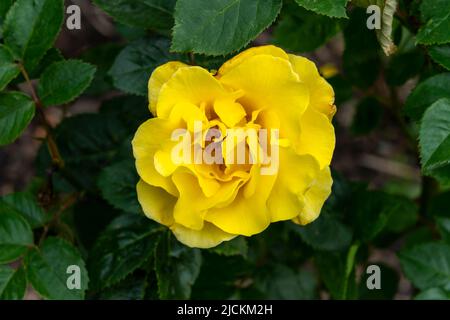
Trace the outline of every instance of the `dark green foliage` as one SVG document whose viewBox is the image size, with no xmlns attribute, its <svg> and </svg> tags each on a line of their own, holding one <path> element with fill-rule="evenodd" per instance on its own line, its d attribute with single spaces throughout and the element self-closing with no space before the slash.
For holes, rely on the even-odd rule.
<svg viewBox="0 0 450 320">
<path fill-rule="evenodd" d="M 292 6 L 287 6 L 282 10 L 280 22 L 275 29 L 274 36 L 275 44 L 292 51 L 299 52 L 306 52 L 311 51 L 323 45 L 340 31 L 341 27 L 341 23 L 339 20 L 316 14 L 306 10 L 290 5 Z"/>
<path fill-rule="evenodd" d="M 153 299 L 394 299 L 405 293 L 401 284 L 407 279 L 413 287 L 408 294 L 411 299 L 450 299 L 450 2 L 446 0 L 399 1 L 398 10 L 389 17 L 383 16 L 382 31 L 368 30 L 366 7 L 372 3 L 388 9 L 384 0 L 98 0 L 91 1 L 109 16 L 114 30 L 103 30 L 83 13 L 81 38 L 65 29 L 65 0 L 0 0 L 0 165 L 0 206 L 0 300 L 22 300 L 30 287 L 41 299 L 121 299 L 130 300 Z M 208 69 L 214 76 L 222 64 L 246 48 L 262 44 L 274 44 L 291 54 L 302 54 L 316 63 L 334 89 L 337 114 L 333 121 L 337 142 L 332 167 L 333 183 L 332 192 L 315 221 L 303 226 L 287 221 L 273 223 L 261 233 L 250 237 L 238 236 L 211 249 L 190 248 L 179 242 L 168 228 L 146 217 L 137 199 L 136 185 L 140 179 L 136 171 L 131 143 L 138 126 L 153 117 L 149 110 L 148 81 L 154 69 L 170 61 L 178 61 Z M 33 178 L 20 168 L 8 173 L 10 163 L 25 153 L 27 164 L 37 142 L 42 140 L 36 159 Z M 367 285 L 371 275 L 366 267 L 379 266 L 382 289 L 371 290 Z M 79 273 L 79 289 L 71 290 L 68 286 L 72 272 Z M 337 72 L 328 76 L 321 66 L 334 65 Z M 397 51 L 388 56 L 384 53 L 390 44 L 395 44 Z M 71 48 L 72 36 L 75 43 L 82 39 L 81 47 Z M 381 162 L 367 164 L 368 156 Z"/>
<path fill-rule="evenodd" d="M 224 55 L 238 50 L 244 47 L 275 20 L 281 8 L 282 4 L 282 0 L 256 0 L 252 1 L 238 0 L 209 0 L 207 9 L 203 0 L 178 0 L 175 11 L 175 25 L 173 31 L 173 43 L 171 48 L 175 51 L 180 52 L 187 52 L 192 51 L 196 53 L 214 55 Z"/>
</svg>

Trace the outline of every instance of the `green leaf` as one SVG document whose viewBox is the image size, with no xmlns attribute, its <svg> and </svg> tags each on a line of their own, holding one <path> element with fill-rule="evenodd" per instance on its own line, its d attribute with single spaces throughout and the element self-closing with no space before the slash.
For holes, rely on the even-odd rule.
<svg viewBox="0 0 450 320">
<path fill-rule="evenodd" d="M 3 45 L 0 45 L 0 92 L 15 78 L 20 74 L 20 70 L 11 53 L 9 49 Z"/>
<path fill-rule="evenodd" d="M 393 205 L 395 206 L 389 217 L 385 227 L 385 231 L 396 233 L 400 233 L 409 228 L 415 225 L 418 219 L 419 211 L 418 207 L 416 203 L 405 197 L 392 195 L 390 197 Z"/>
<path fill-rule="evenodd" d="M 118 21 L 131 26 L 135 26 L 148 29 L 171 29 L 173 25 L 173 13 L 176 0 L 136 0 L 132 1 L 126 0 L 95 0 L 93 2 Z"/>
<path fill-rule="evenodd" d="M 142 211 L 139 203 L 137 200 L 136 185 L 139 180 L 134 163 L 133 161 L 127 160 L 123 161 L 112 165 L 103 169 L 99 177 L 98 185 L 102 193 L 103 198 L 116 208 L 128 212 L 141 213 Z"/>
<path fill-rule="evenodd" d="M 258 274 L 255 280 L 255 285 L 257 289 L 263 293 L 265 299 L 282 300 L 306 300 L 317 299 L 317 281 L 314 274 L 310 271 L 306 269 L 296 271 L 284 265 L 276 264 Z"/>
<path fill-rule="evenodd" d="M 78 300 L 83 299 L 88 286 L 89 279 L 85 264 L 78 250 L 69 243 L 59 238 L 49 237 L 44 242 L 40 248 L 30 251 L 25 257 L 24 263 L 27 271 L 27 277 L 36 292 L 41 296 L 47 299 L 68 300 Z M 74 274 L 68 269 L 71 265 L 79 267 L 80 275 L 80 289 L 69 289 L 68 284 L 71 284 L 69 277 Z"/>
<path fill-rule="evenodd" d="M 425 290 L 415 296 L 414 300 L 450 300 L 450 291 L 446 291 L 440 288 L 432 288 Z"/>
<path fill-rule="evenodd" d="M 394 205 L 388 195 L 377 191 L 369 191 L 361 194 L 355 201 L 355 221 L 354 219 L 356 233 L 361 240 L 367 242 L 375 238 L 385 227 L 390 217 Z"/>
<path fill-rule="evenodd" d="M 341 250 L 346 248 L 350 245 L 353 235 L 352 230 L 340 221 L 336 217 L 324 210 L 317 220 L 312 223 L 305 226 L 292 225 L 292 229 L 301 236 L 302 240 L 315 249 L 320 250 L 328 251 Z"/>
<path fill-rule="evenodd" d="M 417 42 L 419 43 L 428 45 L 433 44 L 441 44 L 450 42 L 450 33 L 447 31 L 450 30 L 450 2 L 446 0 L 423 0 L 420 7 L 422 21 L 424 24 L 419 30 L 417 37 Z"/>
<path fill-rule="evenodd" d="M 337 75 L 333 77 L 326 80 L 330 83 L 329 84 L 333 87 L 335 94 L 335 103 L 336 105 L 340 105 L 347 101 L 351 99 L 353 95 L 352 87 L 350 82 L 340 75 Z"/>
<path fill-rule="evenodd" d="M 25 94 L 18 92 L 9 92 L 5 93 L 0 93 L 0 145 L 3 145 L 11 143 L 18 138 L 32 120 L 35 112 L 35 106 L 32 100 Z"/>
<path fill-rule="evenodd" d="M 345 48 L 343 56 L 343 67 L 345 77 L 353 84 L 362 88 L 366 88 L 373 84 L 377 78 L 380 71 L 381 61 L 379 51 L 379 45 L 374 31 L 365 28 L 367 16 L 364 10 L 356 8 L 351 13 L 349 22 L 344 30 Z"/>
<path fill-rule="evenodd" d="M 352 133 L 356 135 L 364 135 L 368 134 L 377 128 L 381 121 L 383 114 L 383 109 L 379 102 L 375 98 L 371 97 L 367 97 L 358 103 L 356 107 L 356 112 L 353 119 L 352 123 L 351 128 Z"/>
<path fill-rule="evenodd" d="M 275 44 L 284 48 L 285 49 L 297 52 L 305 52 L 312 51 L 324 44 L 339 32 L 341 28 L 341 24 L 339 20 L 316 14 L 300 8 L 293 8 L 290 6 L 286 6 L 282 11 L 280 21 L 275 28 L 274 33 L 274 40 Z"/>
<path fill-rule="evenodd" d="M 117 284 L 113 286 L 102 291 L 99 297 L 100 300 L 143 300 L 145 295 L 147 283 L 147 277 L 135 275 L 131 275 Z"/>
<path fill-rule="evenodd" d="M 199 274 L 202 262 L 202 258 L 200 250 L 186 247 L 171 237 L 170 233 L 165 233 L 161 238 L 157 245 L 155 252 L 155 267 L 157 278 L 159 295 L 161 299 L 189 299 L 192 287 L 196 280 Z"/>
<path fill-rule="evenodd" d="M 450 183 L 450 99 L 443 99 L 439 100 L 427 109 L 422 120 L 419 137 L 420 145 L 420 150 L 422 169 L 425 174 L 435 177 L 444 184 Z"/>
<path fill-rule="evenodd" d="M 192 292 L 191 299 L 200 300 L 217 299 L 230 299 L 236 292 L 236 282 L 243 279 L 248 279 L 250 274 L 253 270 L 249 262 L 241 255 L 227 256 L 211 253 L 207 250 L 202 252 L 202 264 L 200 273 L 192 288 Z"/>
<path fill-rule="evenodd" d="M 438 100 L 442 98 L 450 98 L 450 87 L 447 85 L 450 81 L 450 73 L 442 73 L 429 78 L 422 82 L 417 85 L 417 86 L 408 97 L 405 104 L 404 112 L 415 121 L 419 121 L 422 117 L 426 109 L 431 105 Z"/>
<path fill-rule="evenodd" d="M 8 285 L 14 273 L 14 269 L 10 267 L 6 266 L 0 265 L 0 297 L 2 297 L 4 291 Z"/>
<path fill-rule="evenodd" d="M 31 194 L 26 192 L 21 192 L 17 193 L 12 193 L 4 196 L 0 198 L 0 206 L 6 205 L 13 209 L 24 217 L 32 228 L 40 227 L 46 222 L 47 218 L 46 214 L 42 208 L 38 204 L 35 197 Z"/>
<path fill-rule="evenodd" d="M 202 0 L 178 0 L 176 5 L 175 14 L 175 26 L 173 30 L 173 40 L 171 49 L 177 52 L 188 52 L 201 53 L 211 55 L 224 55 L 238 50 L 246 46 L 249 42 L 255 38 L 265 29 L 271 25 L 279 13 L 282 6 L 282 0 L 255 0 L 251 1 L 239 0 L 210 0 L 207 4 Z"/>
<path fill-rule="evenodd" d="M 393 55 L 387 67 L 386 74 L 386 79 L 387 83 L 391 86 L 399 86 L 404 84 L 408 80 L 420 73 L 425 62 L 425 56 L 420 50 L 416 49 L 416 50 L 409 51 L 404 53 L 400 53 Z"/>
<path fill-rule="evenodd" d="M 123 24 L 118 23 L 117 25 L 116 23 L 116 30 L 120 35 L 122 37 L 129 41 L 129 42 L 138 40 L 145 37 L 147 33 L 147 30 L 134 26 Z M 162 36 L 166 36 L 169 37 L 171 32 L 167 32 L 170 30 L 159 30 L 159 32 Z M 171 28 L 173 25 L 172 23 Z"/>
<path fill-rule="evenodd" d="M 171 60 L 179 60 L 177 55 L 173 55 L 169 54 L 169 48 L 170 44 L 167 39 L 159 38 L 143 39 L 132 43 L 120 52 L 110 70 L 109 73 L 113 80 L 114 86 L 122 91 L 138 95 L 146 96 L 148 93 L 147 83 L 150 76 L 155 68 Z"/>
<path fill-rule="evenodd" d="M 33 245 L 33 233 L 28 223 L 20 215 L 10 208 L 4 206 L 0 206 L 0 263 L 6 263 L 11 262 L 17 259 L 27 251 L 28 247 Z"/>
<path fill-rule="evenodd" d="M 25 270 L 21 267 L 15 270 L 10 267 L 0 265 L 0 300 L 21 300 L 24 298 L 27 284 Z"/>
<path fill-rule="evenodd" d="M 247 238 L 249 245 L 249 250 L 247 259 L 254 264 L 260 263 L 260 258 L 263 257 L 268 261 L 275 261 L 278 263 L 286 265 L 299 265 L 306 262 L 311 256 L 313 252 L 313 249 L 303 241 L 301 241 L 300 236 L 291 228 L 295 225 L 290 221 L 284 221 L 286 222 L 273 223 L 263 232 L 256 237 Z M 292 250 L 293 246 L 297 249 Z"/>
<path fill-rule="evenodd" d="M 353 298 L 351 297 L 357 294 L 355 270 L 356 260 L 357 254 L 360 246 L 359 242 L 355 242 L 349 248 L 345 258 L 345 276 L 342 289 L 343 289 L 342 294 L 343 299 Z"/>
<path fill-rule="evenodd" d="M 235 56 L 235 53 L 219 56 L 212 56 L 201 54 L 199 54 L 195 55 L 195 61 L 197 65 L 201 66 L 206 69 L 211 70 L 219 70 L 222 65 L 227 61 L 231 59 Z"/>
<path fill-rule="evenodd" d="M 419 289 L 423 290 L 435 287 L 440 287 L 450 292 L 450 245 L 442 243 L 427 243 L 425 244 L 421 244 L 410 249 L 402 250 L 399 254 L 400 261 L 404 272 L 407 278 Z"/>
<path fill-rule="evenodd" d="M 237 237 L 235 239 L 221 243 L 221 244 L 211 250 L 211 251 L 216 253 L 220 255 L 229 256 L 242 255 L 240 256 L 246 257 L 247 255 L 248 249 L 248 245 L 246 239 L 243 237 Z"/>
<path fill-rule="evenodd" d="M 55 131 L 56 142 L 59 147 L 62 157 L 65 161 L 67 167 L 71 169 L 72 175 L 72 179 L 77 182 L 79 188 L 85 189 L 93 191 L 97 191 L 96 186 L 97 178 L 102 168 L 110 164 L 116 156 L 120 149 L 121 144 L 125 141 L 129 134 L 128 129 L 123 126 L 122 122 L 113 115 L 99 114 L 81 114 L 65 119 Z M 44 146 L 40 151 L 38 159 L 38 167 L 41 175 L 45 175 L 45 170 L 49 167 L 51 160 L 48 155 L 48 152 Z M 56 172 L 54 176 L 56 182 L 59 176 Z"/>
<path fill-rule="evenodd" d="M 0 3 L 0 39 L 2 39 L 3 35 L 3 28 L 2 26 L 4 22 L 6 15 L 12 5 L 15 1 L 16 0 L 2 0 Z"/>
<path fill-rule="evenodd" d="M 76 203 L 71 211 L 73 212 L 73 229 L 76 235 L 80 248 L 90 251 L 100 235 L 111 222 L 115 218 L 119 216 L 122 212 L 118 211 L 113 208 L 101 198 L 97 195 L 92 194 L 84 197 Z"/>
<path fill-rule="evenodd" d="M 413 231 L 406 234 L 405 239 L 403 246 L 403 249 L 406 249 L 414 247 L 417 245 L 433 241 L 434 236 L 430 229 L 427 227 L 422 226 L 418 228 Z"/>
<path fill-rule="evenodd" d="M 28 70 L 30 79 L 36 79 L 40 78 L 41 74 L 51 65 L 57 62 L 64 60 L 64 57 L 59 49 L 52 47 L 46 52 L 44 56 L 36 67 L 31 70 L 33 71 L 29 72 Z"/>
<path fill-rule="evenodd" d="M 115 117 L 115 118 L 119 119 L 128 130 L 129 134 L 134 136 L 134 134 L 140 125 L 144 122 L 149 119 L 150 113 L 148 106 L 148 101 L 146 98 L 138 96 L 121 96 L 103 102 L 100 109 L 100 113 L 103 114 Z M 131 158 L 131 152 L 130 155 Z"/>
<path fill-rule="evenodd" d="M 398 272 L 385 264 L 375 262 L 369 264 L 380 266 L 380 277 L 381 289 L 375 289 L 369 290 L 367 284 L 367 279 L 371 274 L 366 272 L 367 268 L 363 269 L 364 271 L 361 278 L 359 286 L 359 299 L 366 300 L 392 300 L 397 292 L 400 278 Z"/>
<path fill-rule="evenodd" d="M 145 263 L 153 254 L 161 229 L 158 225 L 141 215 L 135 214 L 125 214 L 113 220 L 113 221 L 100 236 L 90 253 L 89 263 L 88 263 L 92 286 L 94 288 L 104 288 L 116 284 Z"/>
<path fill-rule="evenodd" d="M 444 217 L 437 217 L 436 220 L 438 228 L 442 237 L 446 242 L 450 244 L 450 218 Z"/>
<path fill-rule="evenodd" d="M 353 219 L 355 232 L 360 239 L 366 242 L 373 240 L 381 231 L 399 232 L 415 223 L 417 219 L 417 206 L 406 198 L 392 195 L 378 191 L 366 191 L 357 194 L 354 203 L 354 215 Z"/>
<path fill-rule="evenodd" d="M 16 0 L 2 0 L 0 3 L 0 23 L 2 23 L 4 19 L 5 18 L 8 11 L 14 2 Z"/>
<path fill-rule="evenodd" d="M 322 0 L 318 1 L 304 0 L 295 0 L 297 4 L 307 9 L 326 16 L 341 18 L 347 18 L 346 10 L 346 6 L 349 0 Z"/>
<path fill-rule="evenodd" d="M 429 54 L 433 60 L 448 70 L 450 70 L 450 45 L 446 44 L 448 45 L 434 46 L 429 48 Z"/>
<path fill-rule="evenodd" d="M 73 100 L 83 93 L 90 84 L 93 79 L 96 69 L 93 65 L 88 64 L 78 60 L 68 60 L 54 63 L 47 68 L 41 76 L 38 88 L 38 94 L 44 106 L 59 105 L 71 102 Z"/>
<path fill-rule="evenodd" d="M 107 74 L 113 64 L 115 59 L 119 53 L 123 48 L 123 46 L 119 44 L 109 42 L 89 49 L 85 51 L 80 55 L 80 59 L 91 64 L 95 65 L 97 68 L 97 72 L 96 72 L 93 80 L 88 88 L 85 92 L 85 94 L 90 95 L 100 95 L 110 91 L 112 84 L 112 78 Z"/>
<path fill-rule="evenodd" d="M 64 4 L 63 0 L 17 0 L 8 13 L 4 25 L 4 38 L 5 44 L 13 51 L 15 58 L 23 60 L 27 69 L 33 69 L 46 52 L 53 44 L 58 34 L 64 18 Z"/>
<path fill-rule="evenodd" d="M 350 270 L 350 273 L 347 274 L 346 257 L 344 253 L 328 252 L 318 252 L 315 256 L 315 264 L 319 271 L 322 280 L 329 292 L 332 298 L 339 299 L 352 298 L 356 293 L 357 288 L 354 271 Z"/>
</svg>

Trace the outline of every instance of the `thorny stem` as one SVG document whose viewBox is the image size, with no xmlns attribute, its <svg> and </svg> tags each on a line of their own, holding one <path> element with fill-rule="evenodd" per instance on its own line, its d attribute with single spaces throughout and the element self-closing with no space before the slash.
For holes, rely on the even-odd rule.
<svg viewBox="0 0 450 320">
<path fill-rule="evenodd" d="M 51 156 L 53 165 L 60 169 L 64 168 L 64 162 L 61 156 L 58 148 L 52 133 L 52 127 L 46 117 L 42 103 L 38 96 L 34 87 L 26 70 L 23 65 L 24 64 L 19 63 L 18 65 L 31 91 L 32 98 L 36 106 L 36 109 L 41 119 L 43 126 L 46 131 L 46 139 L 49 152 Z"/>
<path fill-rule="evenodd" d="M 60 225 L 61 221 L 61 217 L 62 213 L 75 204 L 79 197 L 80 197 L 84 194 L 76 192 L 67 197 L 62 203 L 61 205 L 53 216 L 50 222 L 49 222 L 43 227 L 43 231 L 38 242 L 40 246 L 41 244 L 46 237 L 49 231 L 51 226 L 56 226 Z"/>
<path fill-rule="evenodd" d="M 43 228 L 43 231 L 40 237 L 38 242 L 38 246 L 41 246 L 42 243 L 45 239 L 47 235 L 49 230 L 49 226 L 47 225 L 46 224 Z"/>
<path fill-rule="evenodd" d="M 53 218 L 53 219 L 57 224 L 60 222 L 61 214 L 69 208 L 75 204 L 79 197 L 82 197 L 83 193 L 75 192 L 67 197 L 61 205 L 59 209 L 55 214 Z"/>
</svg>

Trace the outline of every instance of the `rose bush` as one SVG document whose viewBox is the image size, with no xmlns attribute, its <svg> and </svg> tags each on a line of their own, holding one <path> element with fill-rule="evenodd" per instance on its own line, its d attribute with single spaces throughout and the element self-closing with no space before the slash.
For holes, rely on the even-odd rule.
<svg viewBox="0 0 450 320">
<path fill-rule="evenodd" d="M 450 59 L 449 0 L 103 0 L 81 1 L 61 0 L 0 0 L 0 299 L 22 299 L 36 293 L 41 299 L 290 299 L 448 299 L 450 295 Z"/>
<path fill-rule="evenodd" d="M 192 247 L 208 248 L 240 235 L 249 236 L 262 232 L 272 222 L 292 219 L 296 223 L 304 225 L 314 221 L 320 213 L 321 208 L 331 191 L 332 180 L 329 167 L 335 144 L 334 130 L 331 120 L 335 112 L 333 89 L 320 75 L 314 63 L 303 57 L 288 54 L 276 46 L 262 46 L 246 50 L 223 64 L 217 72 L 210 72 L 203 68 L 178 62 L 169 62 L 157 68 L 149 78 L 149 110 L 156 117 L 147 121 L 139 127 L 132 144 L 138 173 L 141 179 L 137 186 L 138 198 L 145 214 L 150 218 L 169 227 L 180 242 Z M 176 129 L 183 128 L 193 133 L 195 120 L 202 122 L 206 128 L 258 128 L 279 130 L 279 141 L 271 140 L 271 144 L 279 144 L 279 169 L 269 175 L 260 174 L 262 163 L 234 163 L 216 164 L 175 163 L 171 155 L 174 145 L 172 134 Z M 259 147 L 247 138 L 246 144 L 249 151 Z"/>
</svg>

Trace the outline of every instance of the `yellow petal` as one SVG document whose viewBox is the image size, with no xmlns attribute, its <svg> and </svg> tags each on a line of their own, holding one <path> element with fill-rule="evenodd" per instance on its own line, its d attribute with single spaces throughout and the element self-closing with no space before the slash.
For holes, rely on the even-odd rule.
<svg viewBox="0 0 450 320">
<path fill-rule="evenodd" d="M 236 90 L 242 89 L 245 95 L 237 100 L 245 107 L 248 115 L 254 110 L 265 109 L 270 109 L 277 113 L 280 121 L 282 125 L 280 129 L 280 138 L 288 137 L 295 141 L 297 140 L 300 130 L 300 117 L 306 109 L 309 103 L 309 95 L 308 88 L 300 82 L 298 75 L 293 70 L 289 61 L 280 58 L 267 55 L 257 55 L 247 59 L 224 75 L 220 80 L 225 85 Z"/>
<path fill-rule="evenodd" d="M 221 67 L 218 72 L 218 77 L 220 77 L 229 71 L 237 66 L 250 57 L 263 54 L 281 58 L 287 60 L 289 59 L 288 56 L 282 49 L 272 45 L 268 45 L 264 46 L 253 47 L 248 49 L 240 53 L 231 59 L 224 63 Z"/>
<path fill-rule="evenodd" d="M 189 135 L 189 132 L 185 132 L 185 134 L 177 137 L 174 141 L 165 141 L 156 152 L 154 156 L 154 164 L 155 168 L 162 176 L 166 177 L 172 174 L 180 164 L 187 166 L 194 160 L 193 155 L 193 150 L 192 150 L 190 159 L 182 163 L 177 163 L 173 158 L 173 152 L 177 146 L 180 146 L 183 150 L 191 148 L 192 149 L 191 145 L 195 136 L 194 134 Z M 196 123 L 198 122 L 202 125 L 208 122 L 204 113 L 200 108 L 193 104 L 185 102 L 175 104 L 170 114 L 169 118 L 171 126 L 174 129 L 171 134 L 175 133 L 175 129 L 180 129 L 182 130 L 187 128 L 190 132 L 194 132 Z M 201 126 L 198 130 L 202 130 Z"/>
<path fill-rule="evenodd" d="M 171 177 L 180 194 L 174 209 L 174 217 L 176 222 L 190 229 L 201 230 L 203 227 L 203 218 L 206 209 L 204 208 L 203 197 L 204 197 L 196 179 L 192 174 L 185 172 L 177 172 Z"/>
<path fill-rule="evenodd" d="M 149 108 L 152 114 L 156 117 L 156 107 L 160 90 L 163 85 L 167 82 L 178 69 L 183 67 L 187 67 L 189 65 L 176 61 L 172 61 L 158 67 L 154 70 L 150 78 L 148 83 L 149 97 Z"/>
<path fill-rule="evenodd" d="M 237 236 L 225 232 L 210 223 L 206 222 L 201 230 L 195 230 L 189 229 L 179 224 L 174 224 L 171 229 L 177 239 L 184 244 L 190 247 L 197 248 L 211 248 L 216 246 L 220 244 L 221 242 L 231 240 Z"/>
<path fill-rule="evenodd" d="M 240 120 L 246 116 L 245 110 L 242 105 L 236 102 L 226 99 L 221 100 L 217 100 L 214 105 L 214 109 L 217 114 L 224 123 L 230 128 L 235 126 Z"/>
<path fill-rule="evenodd" d="M 171 143 L 167 142 L 163 149 L 156 151 L 155 155 L 154 156 L 154 166 L 156 170 L 161 176 L 166 177 L 168 177 L 180 166 L 174 162 L 172 158 L 172 154 L 171 152 L 173 145 L 172 141 Z"/>
<path fill-rule="evenodd" d="M 331 175 L 330 168 L 326 167 L 320 172 L 315 181 L 311 187 L 306 193 L 303 200 L 305 204 L 301 213 L 298 217 L 294 218 L 293 221 L 298 224 L 305 225 L 315 220 L 319 215 L 324 203 L 331 193 L 331 189 L 333 181 Z"/>
<path fill-rule="evenodd" d="M 203 229 L 203 223 L 204 217 L 208 209 L 226 202 L 232 201 L 236 195 L 238 188 L 241 182 L 238 178 L 230 182 L 219 184 L 219 188 L 213 196 L 207 197 L 203 192 L 195 175 L 187 170 L 178 170 L 171 176 L 180 194 L 174 209 L 174 216 L 175 222 L 184 226 L 190 229 L 199 230 Z"/>
<path fill-rule="evenodd" d="M 277 179 L 267 202 L 268 207 L 271 213 L 271 221 L 273 222 L 291 219 L 299 215 L 304 205 L 302 200 L 298 195 L 304 195 L 310 187 L 319 173 L 319 166 L 316 160 L 312 157 L 308 155 L 298 155 L 290 148 L 280 148 L 280 164 Z"/>
<path fill-rule="evenodd" d="M 237 236 L 225 232 L 210 223 L 206 222 L 201 230 L 192 230 L 174 222 L 173 215 L 174 206 L 177 199 L 166 192 L 163 189 L 151 186 L 142 181 L 138 181 L 137 190 L 138 199 L 146 216 L 155 221 L 164 225 L 169 226 L 173 233 L 179 241 L 191 247 L 204 248 L 208 248 L 216 246 L 222 242 L 230 240 Z"/>
<path fill-rule="evenodd" d="M 259 179 L 256 189 L 252 196 L 248 197 L 244 197 L 244 192 L 241 190 L 233 201 L 227 206 L 220 208 L 216 207 L 211 209 L 206 213 L 205 220 L 212 223 L 221 229 L 232 234 L 236 234 L 250 236 L 262 232 L 270 223 L 270 214 L 266 205 L 266 202 L 276 177 L 273 175 L 265 175 L 257 176 L 260 172 L 256 172 L 251 179 Z"/>
<path fill-rule="evenodd" d="M 278 113 L 275 112 L 271 110 L 263 110 L 258 114 L 257 118 L 257 122 L 261 125 L 262 128 L 267 129 L 278 129 L 282 126 L 281 125 L 280 119 Z"/>
<path fill-rule="evenodd" d="M 141 179 L 138 183 L 136 188 L 138 200 L 146 216 L 164 225 L 169 226 L 173 224 L 173 210 L 176 200 L 176 198 L 171 195 L 161 188 L 152 186 L 146 183 Z"/>
<path fill-rule="evenodd" d="M 321 169 L 330 164 L 335 146 L 335 140 L 334 127 L 326 116 L 312 108 L 308 108 L 306 112 L 303 115 L 300 122 L 301 130 L 300 138 L 295 146 L 295 150 L 300 154 L 310 154 L 319 162 Z"/>
<path fill-rule="evenodd" d="M 205 69 L 196 66 L 194 67 L 187 67 L 178 69 L 173 75 L 162 87 L 160 91 L 156 108 L 158 117 L 163 118 L 167 118 L 175 105 L 178 103 L 189 103 L 199 106 L 203 104 L 212 109 L 213 102 L 217 99 L 228 96 L 229 92 L 225 90 L 220 82 Z"/>
<path fill-rule="evenodd" d="M 156 118 L 147 121 L 140 126 L 137 131 L 132 142 L 134 158 L 136 159 L 136 168 L 140 177 L 147 183 L 157 187 L 161 187 L 172 195 L 177 196 L 178 192 L 170 178 L 162 176 L 156 169 L 154 160 L 155 158 L 155 154 L 165 146 L 167 147 L 169 144 L 174 143 L 170 140 L 172 129 L 170 121 Z"/>
<path fill-rule="evenodd" d="M 310 91 L 310 106 L 326 115 L 331 120 L 336 111 L 336 107 L 334 105 L 334 99 L 335 97 L 333 89 L 329 83 L 322 77 L 320 75 L 314 63 L 306 58 L 300 56 L 288 55 L 294 69 L 299 76 L 301 81 L 307 85 Z"/>
<path fill-rule="evenodd" d="M 202 122 L 203 123 L 207 123 L 208 121 L 205 114 L 203 110 L 202 110 L 197 106 L 193 104 L 186 102 L 177 103 L 171 111 L 169 118 L 172 122 L 173 121 L 179 124 L 182 120 L 185 124 L 189 131 L 194 132 L 194 125 L 196 121 Z"/>
</svg>

